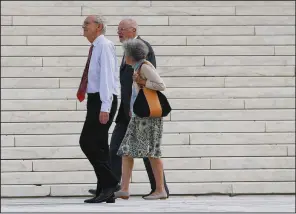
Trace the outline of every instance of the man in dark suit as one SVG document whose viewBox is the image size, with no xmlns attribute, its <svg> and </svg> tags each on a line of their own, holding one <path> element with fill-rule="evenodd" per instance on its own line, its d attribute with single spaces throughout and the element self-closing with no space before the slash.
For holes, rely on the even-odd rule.
<svg viewBox="0 0 296 214">
<path fill-rule="evenodd" d="M 110 145 L 110 160 L 112 172 L 114 173 L 118 180 L 121 180 L 122 170 L 122 157 L 117 156 L 117 152 L 124 137 L 130 120 L 130 103 L 132 91 L 132 85 L 133 81 L 132 77 L 134 72 L 134 70 L 131 66 L 126 64 L 123 56 L 123 58 L 120 67 L 120 73 L 121 95 L 121 101 L 120 106 L 117 117 L 115 121 L 116 125 L 113 132 Z M 136 21 L 132 19 L 124 19 L 119 23 L 118 30 L 118 35 L 121 43 L 122 42 L 128 39 L 140 39 L 149 47 L 149 52 L 147 56 L 147 60 L 150 61 L 156 68 L 156 62 L 154 52 L 150 44 L 142 39 L 137 35 L 137 31 L 138 27 Z M 148 158 L 143 158 L 145 166 L 149 179 L 151 187 L 151 192 L 143 197 L 147 196 L 154 192 L 156 188 L 156 184 L 150 162 Z M 165 176 L 164 177 L 165 189 L 169 198 L 169 191 L 166 183 Z M 91 193 L 96 190 L 90 190 Z"/>
</svg>

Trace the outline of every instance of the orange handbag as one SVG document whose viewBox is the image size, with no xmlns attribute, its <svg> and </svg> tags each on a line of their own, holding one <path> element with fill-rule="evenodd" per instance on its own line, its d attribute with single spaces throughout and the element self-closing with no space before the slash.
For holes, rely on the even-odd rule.
<svg viewBox="0 0 296 214">
<path fill-rule="evenodd" d="M 165 95 L 159 91 L 154 90 L 144 87 L 140 88 L 140 89 L 133 105 L 133 112 L 138 116 L 143 118 L 144 117 L 151 117 L 155 118 L 162 117 L 166 117 L 171 111 L 172 110 L 170 105 Z"/>
</svg>

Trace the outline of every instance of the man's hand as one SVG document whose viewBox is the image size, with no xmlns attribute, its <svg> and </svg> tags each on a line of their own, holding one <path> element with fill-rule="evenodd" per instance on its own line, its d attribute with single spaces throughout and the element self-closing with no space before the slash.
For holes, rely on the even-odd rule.
<svg viewBox="0 0 296 214">
<path fill-rule="evenodd" d="M 100 123 L 102 124 L 106 124 L 109 120 L 109 113 L 107 112 L 100 112 L 99 119 Z"/>
</svg>

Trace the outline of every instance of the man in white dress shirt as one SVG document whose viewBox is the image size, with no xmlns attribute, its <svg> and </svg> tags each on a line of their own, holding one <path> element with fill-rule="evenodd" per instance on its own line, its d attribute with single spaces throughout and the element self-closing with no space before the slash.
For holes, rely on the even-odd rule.
<svg viewBox="0 0 296 214">
<path fill-rule="evenodd" d="M 115 47 L 113 43 L 104 36 L 106 30 L 106 26 L 102 18 L 98 16 L 88 16 L 83 23 L 83 29 L 84 37 L 86 37 L 91 44 L 88 57 L 81 81 L 77 94 L 77 98 L 81 102 L 85 99 L 85 95 L 87 92 L 87 114 L 80 138 L 80 147 L 92 165 L 94 169 L 97 179 L 97 191 L 95 197 L 84 201 L 87 203 L 98 203 L 105 202 L 110 203 L 114 202 L 114 192 L 117 190 L 118 180 L 111 171 L 108 160 L 109 160 L 108 132 L 114 118 L 117 108 L 117 96 L 119 93 L 119 72 L 117 66 L 117 61 Z"/>
</svg>

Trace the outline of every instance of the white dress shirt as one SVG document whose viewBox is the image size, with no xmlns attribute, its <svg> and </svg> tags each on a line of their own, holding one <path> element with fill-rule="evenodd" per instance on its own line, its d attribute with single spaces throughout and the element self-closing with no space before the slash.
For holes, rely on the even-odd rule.
<svg viewBox="0 0 296 214">
<path fill-rule="evenodd" d="M 112 104 L 113 98 L 113 94 L 118 96 L 119 92 L 119 71 L 117 65 L 116 49 L 115 48 L 114 43 L 107 39 L 104 35 L 99 35 L 92 44 L 94 45 L 93 49 L 89 67 L 87 89 L 87 93 L 93 93 L 100 92 L 100 98 L 102 102 L 101 108 L 101 112 L 110 112 Z"/>
</svg>

